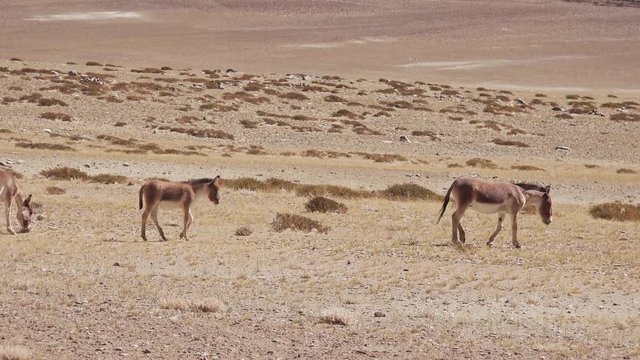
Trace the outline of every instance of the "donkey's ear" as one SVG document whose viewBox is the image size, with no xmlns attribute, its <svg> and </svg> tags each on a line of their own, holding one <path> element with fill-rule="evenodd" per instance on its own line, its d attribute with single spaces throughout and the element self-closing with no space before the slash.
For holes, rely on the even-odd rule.
<svg viewBox="0 0 640 360">
<path fill-rule="evenodd" d="M 551 193 L 550 192 L 551 187 L 550 186 L 546 186 L 545 189 L 545 193 L 547 194 Z"/>
<path fill-rule="evenodd" d="M 23 206 L 29 206 L 31 201 L 32 196 L 30 193 L 27 198 L 23 201 Z"/>
<path fill-rule="evenodd" d="M 217 176 L 213 179 L 212 184 L 219 185 L 221 184 L 221 180 L 219 175 Z"/>
</svg>

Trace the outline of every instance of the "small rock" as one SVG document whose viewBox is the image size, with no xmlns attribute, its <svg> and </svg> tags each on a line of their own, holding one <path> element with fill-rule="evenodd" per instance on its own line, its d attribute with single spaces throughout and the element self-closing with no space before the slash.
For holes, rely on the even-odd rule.
<svg viewBox="0 0 640 360">
<path fill-rule="evenodd" d="M 568 147 L 562 146 L 556 146 L 555 149 L 558 150 L 570 151 L 572 150 Z"/>
<path fill-rule="evenodd" d="M 129 163 L 123 163 L 122 166 L 127 167 L 131 166 L 130 165 Z"/>
<path fill-rule="evenodd" d="M 375 312 L 374 313 L 374 317 L 377 318 L 386 317 L 386 314 L 382 313 L 384 312 L 377 311 Z"/>
<path fill-rule="evenodd" d="M 519 98 L 516 98 L 514 101 L 519 104 L 527 106 L 525 105 L 528 105 L 527 102 Z"/>
<path fill-rule="evenodd" d="M 91 165 L 89 164 L 84 164 L 83 166 L 87 168 L 91 168 Z"/>
<path fill-rule="evenodd" d="M 400 141 L 403 142 L 410 142 L 409 138 L 405 135 L 401 135 L 399 138 Z"/>
<path fill-rule="evenodd" d="M 117 262 L 116 261 L 113 265 L 113 266 L 118 267 L 122 266 Z"/>
<path fill-rule="evenodd" d="M 52 130 L 50 129 L 46 128 L 42 130 L 45 132 L 51 134 L 52 132 Z"/>
<path fill-rule="evenodd" d="M 550 110 L 555 111 L 565 111 L 565 109 L 555 106 L 557 107 L 554 107 Z"/>
</svg>

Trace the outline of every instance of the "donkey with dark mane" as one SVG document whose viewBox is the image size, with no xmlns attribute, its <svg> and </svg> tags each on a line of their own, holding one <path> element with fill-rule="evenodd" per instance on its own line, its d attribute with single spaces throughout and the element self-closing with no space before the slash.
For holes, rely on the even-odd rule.
<svg viewBox="0 0 640 360">
<path fill-rule="evenodd" d="M 173 182 L 154 180 L 150 180 L 144 183 L 140 189 L 139 194 L 139 208 L 143 209 L 141 233 L 143 240 L 147 241 L 146 234 L 146 224 L 150 214 L 162 239 L 167 241 L 163 231 L 158 222 L 157 213 L 159 207 L 167 205 L 182 208 L 184 213 L 183 222 L 183 230 L 180 235 L 180 239 L 188 240 L 187 231 L 193 220 L 193 218 L 190 207 L 195 200 L 201 196 L 206 195 L 210 201 L 217 205 L 219 202 L 219 190 L 221 186 L 220 176 L 216 176 L 214 179 L 206 178 L 191 180 L 183 182 Z"/>
<path fill-rule="evenodd" d="M 30 231 L 31 217 L 33 213 L 32 209 L 30 205 L 31 199 L 31 194 L 23 201 L 23 193 L 15 175 L 11 170 L 0 168 L 0 200 L 4 201 L 5 211 L 6 227 L 8 232 L 13 235 L 17 234 L 12 228 L 10 216 L 12 204 L 14 200 L 17 208 L 17 218 L 21 228 L 18 232 L 25 233 Z"/>
<path fill-rule="evenodd" d="M 506 214 L 510 215 L 512 234 L 512 245 L 518 249 L 520 245 L 517 239 L 517 218 L 520 211 L 526 206 L 531 205 L 535 206 L 543 222 L 548 225 L 552 220 L 552 201 L 550 195 L 550 186 L 543 187 L 538 185 L 526 183 L 510 183 L 504 182 L 498 183 L 486 182 L 472 177 L 460 177 L 455 180 L 446 194 L 437 222 L 442 218 L 451 196 L 457 205 L 452 217 L 452 242 L 458 246 L 458 238 L 463 244 L 465 240 L 465 233 L 460 223 L 461 219 L 468 208 L 487 214 L 499 213 L 497 227 L 486 244 L 490 246 L 503 227 L 503 222 Z"/>
</svg>

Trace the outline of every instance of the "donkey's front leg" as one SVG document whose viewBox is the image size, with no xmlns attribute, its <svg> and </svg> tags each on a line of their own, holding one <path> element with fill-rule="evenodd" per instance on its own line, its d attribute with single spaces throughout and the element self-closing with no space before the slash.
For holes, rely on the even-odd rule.
<svg viewBox="0 0 640 360">
<path fill-rule="evenodd" d="M 517 239 L 517 227 L 518 229 L 517 222 L 517 218 L 518 214 L 517 213 L 513 213 L 510 217 L 511 217 L 512 238 L 512 243 L 515 248 L 519 248 L 521 247 Z"/>
<path fill-rule="evenodd" d="M 157 206 L 152 210 L 151 215 L 152 219 L 163 241 L 167 241 L 167 238 L 166 238 L 162 228 L 161 227 L 159 223 L 157 215 L 158 211 L 158 207 Z"/>
<path fill-rule="evenodd" d="M 11 206 L 10 200 L 6 200 L 5 198 L 5 210 L 6 226 L 7 230 L 11 235 L 15 235 L 16 234 L 14 230 L 12 229 L 11 222 L 10 218 Z"/>
</svg>

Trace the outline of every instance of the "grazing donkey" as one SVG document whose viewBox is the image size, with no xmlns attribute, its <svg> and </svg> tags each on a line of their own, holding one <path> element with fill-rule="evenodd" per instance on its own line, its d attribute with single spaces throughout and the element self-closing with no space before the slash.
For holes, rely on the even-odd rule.
<svg viewBox="0 0 640 360">
<path fill-rule="evenodd" d="M 521 248 L 517 238 L 517 215 L 526 205 L 535 205 L 544 224 L 550 224 L 552 220 L 552 201 L 549 193 L 550 187 L 542 187 L 537 185 L 525 183 L 492 183 L 469 177 L 460 177 L 453 182 L 446 195 L 437 222 L 442 218 L 451 195 L 456 203 L 456 209 L 452 216 L 452 240 L 454 245 L 458 245 L 458 230 L 460 234 L 460 242 L 465 243 L 465 233 L 460 223 L 461 219 L 468 208 L 472 208 L 482 213 L 488 214 L 499 213 L 497 228 L 488 240 L 487 245 L 491 245 L 497 235 L 501 231 L 506 213 L 510 214 L 512 233 L 512 244 L 517 248 Z"/>
<path fill-rule="evenodd" d="M 202 195 L 206 195 L 214 204 L 219 204 L 219 197 L 218 192 L 221 185 L 220 175 L 212 179 L 207 178 L 178 182 L 171 182 L 152 180 L 145 182 L 140 189 L 139 194 L 139 208 L 143 209 L 143 197 L 144 199 L 144 210 L 142 214 L 142 222 L 141 235 L 143 240 L 147 241 L 145 230 L 146 230 L 146 223 L 150 214 L 163 240 L 167 241 L 163 231 L 158 222 L 157 215 L 158 209 L 160 205 L 170 205 L 182 207 L 184 214 L 184 225 L 183 230 L 180 235 L 180 239 L 184 238 L 188 241 L 187 234 L 187 230 L 193 220 L 193 218 L 190 207 L 195 200 Z"/>
<path fill-rule="evenodd" d="M 24 201 L 22 191 L 13 172 L 7 169 L 0 168 L 0 200 L 4 201 L 5 209 L 5 214 L 7 231 L 12 235 L 16 234 L 11 225 L 10 215 L 12 204 L 14 200 L 17 208 L 17 218 L 22 230 L 18 232 L 25 233 L 30 231 L 32 210 L 30 204 L 32 196 L 30 194 Z"/>
</svg>

